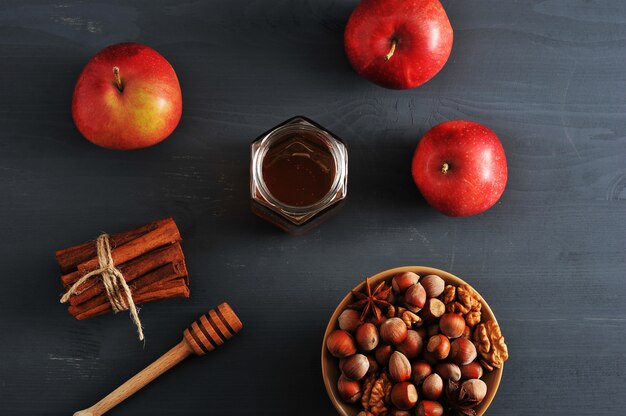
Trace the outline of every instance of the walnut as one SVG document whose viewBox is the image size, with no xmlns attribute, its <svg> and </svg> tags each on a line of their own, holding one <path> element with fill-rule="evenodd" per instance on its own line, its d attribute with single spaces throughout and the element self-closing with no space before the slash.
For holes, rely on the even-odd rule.
<svg viewBox="0 0 626 416">
<path fill-rule="evenodd" d="M 401 319 L 403 320 L 407 327 L 407 329 L 412 329 L 414 325 L 415 326 L 417 327 L 422 325 L 423 323 L 422 318 L 415 314 L 415 313 L 408 311 L 405 310 L 401 315 Z"/>
<path fill-rule="evenodd" d="M 481 307 L 482 307 L 480 295 L 468 285 L 464 285 L 456 288 L 453 286 L 449 285 L 445 287 L 443 301 L 446 306 L 446 311 L 461 314 L 465 319 L 467 325 L 471 327 L 478 324 L 481 319 Z"/>
<path fill-rule="evenodd" d="M 395 317 L 396 315 L 396 308 L 394 305 L 390 305 L 386 313 L 386 317 L 389 318 Z"/>
<path fill-rule="evenodd" d="M 508 349 L 506 345 L 499 326 L 492 320 L 490 320 L 477 326 L 474 331 L 474 341 L 481 358 L 481 363 L 489 372 L 496 368 L 500 368 L 504 362 L 509 358 Z"/>
<path fill-rule="evenodd" d="M 447 305 L 452 302 L 455 301 L 456 297 L 456 287 L 451 285 L 447 285 L 444 290 L 444 292 L 443 303 Z"/>
<path fill-rule="evenodd" d="M 467 314 L 465 316 L 466 324 L 471 327 L 481 322 L 481 314 L 480 310 L 474 310 L 476 311 L 471 311 Z"/>
<path fill-rule="evenodd" d="M 361 399 L 361 403 L 366 412 L 369 408 L 369 403 L 373 386 L 377 378 L 377 374 L 373 373 L 364 381 L 363 389 L 363 393 Z"/>
<path fill-rule="evenodd" d="M 364 392 L 361 401 L 363 407 L 366 411 L 371 413 L 375 416 L 385 416 L 388 414 L 389 410 L 387 406 L 390 400 L 392 384 L 386 373 L 385 373 L 379 375 L 373 374 L 364 382 Z"/>
<path fill-rule="evenodd" d="M 457 297 L 461 303 L 472 310 L 476 308 L 480 311 L 481 305 L 481 298 L 479 294 L 473 289 L 467 285 L 463 285 L 457 289 Z"/>
</svg>

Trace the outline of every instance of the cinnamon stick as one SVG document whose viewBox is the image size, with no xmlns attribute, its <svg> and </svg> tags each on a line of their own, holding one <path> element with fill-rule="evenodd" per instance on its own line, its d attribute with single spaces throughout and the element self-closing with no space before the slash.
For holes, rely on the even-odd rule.
<svg viewBox="0 0 626 416">
<path fill-rule="evenodd" d="M 77 269 L 78 265 L 96 257 L 96 246 L 95 241 L 90 241 L 85 243 L 56 251 L 55 255 L 62 274 L 66 274 Z M 173 218 L 166 218 L 129 230 L 110 235 L 110 243 L 113 248 L 118 247 L 149 232 L 153 231 L 168 222 L 173 222 Z"/>
<path fill-rule="evenodd" d="M 157 228 L 141 236 L 111 250 L 111 256 L 115 265 L 120 265 L 126 262 L 165 245 L 171 244 L 181 241 L 180 235 L 175 223 L 170 219 Z M 86 274 L 87 273 L 98 268 L 99 264 L 98 258 L 93 258 L 78 265 L 77 270 Z"/>
<path fill-rule="evenodd" d="M 182 297 L 189 298 L 189 288 L 184 283 L 184 279 L 177 279 L 172 281 L 172 287 L 165 288 L 161 290 L 144 294 L 133 295 L 133 299 L 136 304 L 146 303 L 155 300 L 170 298 Z M 110 303 L 105 303 L 96 307 L 74 315 L 75 319 L 80 320 L 86 319 L 103 314 L 111 310 L 111 306 Z"/>
<path fill-rule="evenodd" d="M 159 293 L 173 289 L 183 287 L 188 290 L 188 286 L 184 283 L 183 279 L 177 278 L 179 279 L 174 279 L 167 282 L 158 282 L 153 285 L 146 287 L 142 289 L 137 292 L 137 296 L 144 302 L 155 300 L 159 298 Z"/>
<path fill-rule="evenodd" d="M 188 286 L 188 279 L 186 266 L 184 260 L 178 260 L 171 263 L 167 263 L 164 265 L 133 280 L 130 285 L 131 291 L 137 291 L 142 290 L 147 287 L 152 287 L 153 284 L 160 282 L 166 282 L 173 279 L 182 277 Z M 91 292 L 83 298 L 76 296 L 70 298 L 70 305 L 75 306 L 79 305 L 99 296 L 106 296 L 103 283 L 96 286 L 91 287 L 87 290 Z"/>
<path fill-rule="evenodd" d="M 184 255 L 180 243 L 175 243 L 152 251 L 121 265 L 117 266 L 122 273 L 126 282 L 130 282 L 143 275 L 168 263 L 184 263 Z M 69 302 L 73 305 L 79 304 L 95 296 L 104 291 L 104 286 L 99 279 L 94 278 L 89 280 L 80 286 L 76 295 L 70 297 Z M 83 275 L 79 272 L 74 272 L 61 277 L 66 289 Z"/>
<path fill-rule="evenodd" d="M 183 263 L 168 263 L 136 279 L 130 286 L 131 291 L 134 299 L 135 295 L 140 294 L 144 294 L 151 291 L 156 291 L 160 290 L 172 280 L 183 278 L 183 285 L 187 285 L 186 278 L 187 271 Z M 106 293 L 101 293 L 79 304 L 71 304 L 68 309 L 72 315 L 76 315 L 104 304 L 110 304 L 109 300 Z"/>
</svg>

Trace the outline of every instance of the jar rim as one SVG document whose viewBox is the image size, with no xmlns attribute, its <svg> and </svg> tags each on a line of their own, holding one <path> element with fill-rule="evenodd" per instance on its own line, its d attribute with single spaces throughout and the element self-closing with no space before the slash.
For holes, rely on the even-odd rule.
<svg viewBox="0 0 626 416">
<path fill-rule="evenodd" d="M 269 206 L 279 210 L 285 214 L 290 215 L 309 218 L 335 203 L 347 177 L 347 152 L 343 142 L 325 129 L 302 117 L 296 117 L 273 129 L 253 143 L 252 179 L 262 197 Z M 334 172 L 332 184 L 325 195 L 312 205 L 296 206 L 284 203 L 275 197 L 268 188 L 263 176 L 263 162 L 267 153 L 275 143 L 289 135 L 304 132 L 314 135 L 328 150 L 334 161 Z"/>
<path fill-rule="evenodd" d="M 259 181 L 259 186 L 263 195 L 270 202 L 288 211 L 298 214 L 306 213 L 324 206 L 331 200 L 336 193 L 341 183 L 340 170 L 342 169 L 340 157 L 336 148 L 333 137 L 323 130 L 308 124 L 289 124 L 277 128 L 269 133 L 264 139 L 263 147 L 260 153 L 255 167 Z M 313 204 L 298 206 L 288 204 L 275 197 L 268 188 L 263 176 L 263 162 L 268 151 L 280 140 L 294 133 L 304 132 L 313 133 L 328 150 L 333 159 L 334 165 L 333 180 L 326 194 Z"/>
</svg>

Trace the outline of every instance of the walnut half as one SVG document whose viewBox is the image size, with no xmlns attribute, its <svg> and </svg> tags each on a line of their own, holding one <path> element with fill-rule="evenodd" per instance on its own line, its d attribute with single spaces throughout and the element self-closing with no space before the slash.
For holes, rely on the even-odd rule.
<svg viewBox="0 0 626 416">
<path fill-rule="evenodd" d="M 509 358 L 508 349 L 505 343 L 504 337 L 502 336 L 500 328 L 492 319 L 477 326 L 474 331 L 474 342 L 481 357 L 481 363 L 489 372 L 496 368 L 500 368 L 504 362 Z"/>
<path fill-rule="evenodd" d="M 369 412 L 376 416 L 385 416 L 388 414 L 389 410 L 387 406 L 390 400 L 392 384 L 386 373 L 378 375 L 373 373 L 365 382 L 365 387 L 361 402 L 365 411 Z"/>
<path fill-rule="evenodd" d="M 413 326 L 417 326 L 415 327 L 421 326 L 423 322 L 420 316 L 417 315 L 412 312 L 408 311 L 404 311 L 401 316 L 401 320 L 402 319 L 409 330 L 413 328 Z"/>
</svg>

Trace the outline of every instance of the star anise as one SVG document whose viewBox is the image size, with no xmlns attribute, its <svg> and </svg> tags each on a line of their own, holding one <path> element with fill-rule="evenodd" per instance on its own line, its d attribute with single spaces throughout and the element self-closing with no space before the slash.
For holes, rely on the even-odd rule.
<svg viewBox="0 0 626 416">
<path fill-rule="evenodd" d="M 386 312 L 392 305 L 387 300 L 391 292 L 392 288 L 384 282 L 379 283 L 373 291 L 368 277 L 365 278 L 365 292 L 352 291 L 352 293 L 357 299 L 357 301 L 347 306 L 348 308 L 352 309 L 361 310 L 361 321 L 365 322 L 365 320 L 370 314 L 374 316 L 376 320 L 380 321 L 382 318 L 382 314 L 381 309 Z"/>
<path fill-rule="evenodd" d="M 464 390 L 460 382 L 456 382 L 451 380 L 448 380 L 445 390 L 445 396 L 449 409 L 448 415 L 453 416 L 476 416 L 476 413 L 474 409 L 483 399 L 477 400 L 470 394 Z"/>
</svg>

